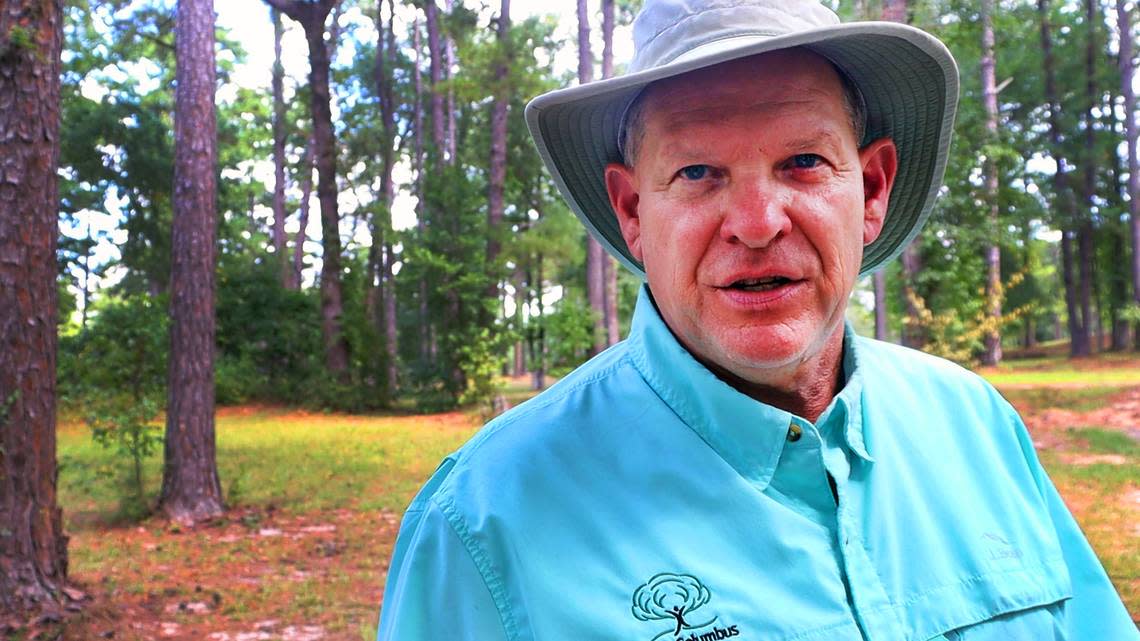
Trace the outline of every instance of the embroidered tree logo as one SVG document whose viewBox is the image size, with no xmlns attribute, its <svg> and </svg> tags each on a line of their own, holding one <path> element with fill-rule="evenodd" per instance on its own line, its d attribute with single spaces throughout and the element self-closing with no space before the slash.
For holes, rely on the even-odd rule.
<svg viewBox="0 0 1140 641">
<path fill-rule="evenodd" d="M 672 619 L 675 623 L 674 635 L 680 634 L 682 629 L 702 628 L 714 622 L 716 617 L 700 624 L 691 624 L 685 617 L 710 601 L 710 591 L 693 576 L 663 573 L 655 576 L 637 589 L 633 596 L 632 613 L 639 620 L 644 621 Z M 656 636 L 654 640 L 669 633 L 669 629 Z"/>
</svg>

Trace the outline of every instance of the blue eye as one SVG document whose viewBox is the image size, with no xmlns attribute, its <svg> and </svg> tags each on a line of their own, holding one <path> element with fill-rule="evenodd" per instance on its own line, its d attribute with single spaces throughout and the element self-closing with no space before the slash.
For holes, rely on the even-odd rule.
<svg viewBox="0 0 1140 641">
<path fill-rule="evenodd" d="M 706 165 L 691 165 L 685 167 L 680 170 L 680 174 L 687 180 L 698 181 L 706 177 L 709 172 L 709 167 Z"/>
<path fill-rule="evenodd" d="M 815 154 L 798 154 L 793 156 L 791 164 L 794 168 L 801 169 L 811 169 L 817 167 L 822 162 L 822 158 Z"/>
</svg>

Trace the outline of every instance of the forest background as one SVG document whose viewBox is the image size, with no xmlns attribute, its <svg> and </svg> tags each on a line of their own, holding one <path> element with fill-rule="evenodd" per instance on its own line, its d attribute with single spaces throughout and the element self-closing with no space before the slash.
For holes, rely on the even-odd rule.
<svg viewBox="0 0 1140 641">
<path fill-rule="evenodd" d="M 217 24 L 211 3 L 200 0 L 4 0 L 0 14 L 0 250 L 0 325 L 9 341 L 0 353 L 0 423 L 9 427 L 0 443 L 0 494 L 12 526 L 0 521 L 0 612 L 23 611 L 75 599 L 65 591 L 66 545 L 56 500 L 55 412 L 86 425 L 96 442 L 121 455 L 134 494 L 126 511 L 142 517 L 154 504 L 142 481 L 145 460 L 161 450 L 164 460 L 158 510 L 178 523 L 195 524 L 217 517 L 224 509 L 214 450 L 214 406 L 251 403 L 353 413 L 424 413 L 467 407 L 490 414 L 506 407 L 505 376 L 541 388 L 625 335 L 639 283 L 592 243 L 560 197 L 531 142 L 521 115 L 528 99 L 547 90 L 622 72 L 636 0 L 581 1 L 560 14 L 512 16 L 509 0 L 496 4 L 459 0 L 263 0 L 272 39 L 261 43 Z M 849 316 L 863 332 L 972 365 L 998 365 L 1007 349 L 1028 353 L 1060 340 L 1071 357 L 1140 350 L 1140 237 L 1134 82 L 1135 3 L 1122 0 L 846 0 L 827 2 L 845 18 L 905 21 L 942 38 L 961 66 L 962 98 L 942 194 L 927 226 L 898 260 L 858 285 Z M 274 49 L 263 79 L 249 82 L 248 51 Z M 47 135 L 22 135 L 29 123 L 41 123 Z M 25 251 L 51 260 L 7 261 Z"/>
</svg>

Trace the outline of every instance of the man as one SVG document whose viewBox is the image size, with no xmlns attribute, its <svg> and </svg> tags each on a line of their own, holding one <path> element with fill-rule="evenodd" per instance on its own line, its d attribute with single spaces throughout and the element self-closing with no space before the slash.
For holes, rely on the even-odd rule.
<svg viewBox="0 0 1140 641">
<path fill-rule="evenodd" d="M 1012 408 L 985 382 L 949 362 L 855 336 L 842 319 L 855 279 L 897 255 L 926 219 L 942 176 L 957 97 L 956 67 L 944 46 L 920 31 L 896 24 L 839 25 L 833 14 L 811 0 L 648 0 L 634 27 L 637 51 L 630 75 L 541 96 L 528 107 L 528 123 L 559 187 L 588 227 L 624 264 L 647 276 L 628 340 L 590 361 L 540 396 L 494 421 L 442 465 L 407 510 L 390 569 L 379 633 L 380 640 L 747 640 L 1136 640 L 1140 636 L 1080 531 L 1042 470 L 1024 427 Z"/>
</svg>

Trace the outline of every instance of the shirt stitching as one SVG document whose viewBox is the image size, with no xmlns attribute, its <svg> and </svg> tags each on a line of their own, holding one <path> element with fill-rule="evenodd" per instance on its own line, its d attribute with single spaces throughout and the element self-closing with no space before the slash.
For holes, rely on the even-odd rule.
<svg viewBox="0 0 1140 641">
<path fill-rule="evenodd" d="M 448 523 L 462 543 L 472 560 L 492 598 L 500 617 L 500 621 L 508 640 L 520 640 L 520 635 L 515 617 L 507 601 L 505 583 L 493 567 L 485 551 L 474 541 L 461 514 L 459 513 L 450 497 L 435 497 L 435 503 L 440 509 Z"/>
</svg>

